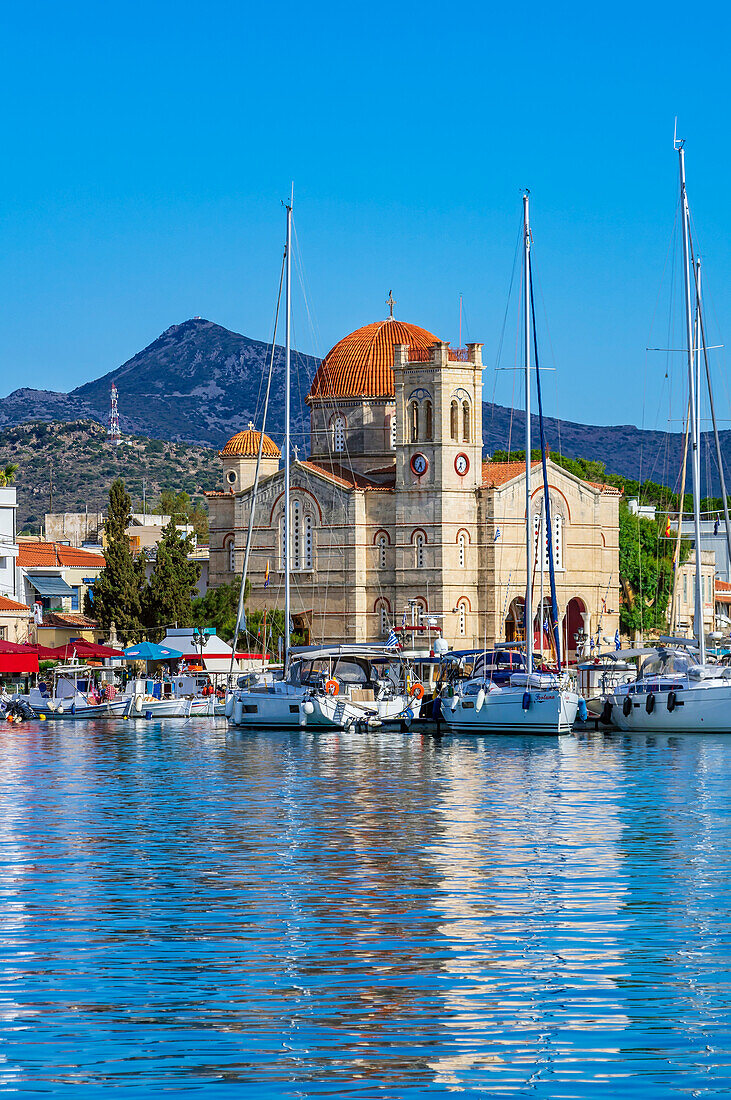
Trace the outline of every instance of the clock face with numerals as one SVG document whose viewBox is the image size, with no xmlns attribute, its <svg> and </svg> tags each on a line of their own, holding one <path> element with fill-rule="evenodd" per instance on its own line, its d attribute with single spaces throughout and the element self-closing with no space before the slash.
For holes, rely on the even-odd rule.
<svg viewBox="0 0 731 1100">
<path fill-rule="evenodd" d="M 419 452 L 412 455 L 410 462 L 411 469 L 416 476 L 422 476 L 426 471 L 428 467 L 428 461 L 425 455 Z"/>
<path fill-rule="evenodd" d="M 460 452 L 455 456 L 454 466 L 458 475 L 463 476 L 469 471 L 469 457 L 464 453 Z"/>
</svg>

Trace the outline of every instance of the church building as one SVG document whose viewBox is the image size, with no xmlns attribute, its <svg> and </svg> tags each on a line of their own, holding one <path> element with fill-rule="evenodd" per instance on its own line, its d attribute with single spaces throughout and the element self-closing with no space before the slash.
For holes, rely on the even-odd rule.
<svg viewBox="0 0 731 1100">
<path fill-rule="evenodd" d="M 422 646 L 439 631 L 451 646 L 461 649 L 522 637 L 525 578 L 524 464 L 482 462 L 482 344 L 453 349 L 427 330 L 389 317 L 345 336 L 322 361 L 307 397 L 311 421 L 310 457 L 291 459 L 291 595 L 294 622 L 312 642 L 385 641 L 393 627 Z M 544 531 L 541 465 L 535 462 L 532 476 L 533 584 L 537 609 L 543 587 L 546 606 L 550 606 L 547 543 L 553 545 L 562 632 L 571 654 L 583 632 L 613 638 L 619 622 L 618 489 L 582 481 L 550 461 L 548 466 L 552 531 Z M 208 495 L 210 527 L 210 587 L 231 582 L 241 573 L 260 435 L 252 425 L 232 438 L 221 451 L 223 489 Z M 283 608 L 284 475 L 279 447 L 265 435 L 250 567 L 250 608 Z M 536 613 L 536 643 L 540 643 L 540 613 Z"/>
</svg>

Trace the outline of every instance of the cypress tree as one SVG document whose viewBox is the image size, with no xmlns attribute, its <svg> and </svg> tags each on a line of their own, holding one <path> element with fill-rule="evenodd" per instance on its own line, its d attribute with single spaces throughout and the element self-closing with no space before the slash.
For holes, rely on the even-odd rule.
<svg viewBox="0 0 731 1100">
<path fill-rule="evenodd" d="M 148 626 L 155 629 L 176 623 L 180 627 L 193 626 L 193 599 L 197 594 L 196 584 L 200 575 L 200 567 L 197 563 L 189 561 L 188 556 L 195 547 L 191 535 L 180 536 L 173 519 L 163 528 L 162 537 L 157 547 L 157 557 L 146 594 L 145 605 L 145 616 Z"/>
<path fill-rule="evenodd" d="M 113 620 L 121 638 L 126 641 L 138 641 L 142 629 L 141 612 L 141 590 L 144 579 L 144 563 L 141 556 L 137 562 L 133 559 L 126 530 L 131 521 L 131 500 L 121 479 L 116 479 L 110 487 L 108 512 L 105 527 L 106 544 L 104 549 L 105 565 L 94 584 L 90 611 L 101 625 L 108 629 Z"/>
</svg>

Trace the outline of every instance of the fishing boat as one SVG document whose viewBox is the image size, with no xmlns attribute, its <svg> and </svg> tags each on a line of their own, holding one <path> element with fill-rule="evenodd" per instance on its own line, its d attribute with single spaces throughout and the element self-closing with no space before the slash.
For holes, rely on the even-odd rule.
<svg viewBox="0 0 731 1100">
<path fill-rule="evenodd" d="M 53 668 L 50 692 L 44 685 L 32 688 L 27 697 L 24 697 L 36 716 L 52 719 L 81 720 L 106 717 L 119 717 L 124 714 L 127 702 L 124 696 L 117 693 L 111 683 L 95 686 L 93 677 L 100 669 L 77 663 L 66 664 Z"/>
<path fill-rule="evenodd" d="M 633 682 L 619 686 L 606 697 L 604 715 L 622 730 L 662 732 L 669 731 L 731 733 L 731 668 L 712 663 L 707 657 L 703 615 L 700 507 L 701 485 L 700 444 L 702 365 L 705 371 L 721 487 L 727 543 L 731 549 L 731 536 L 723 465 L 714 407 L 701 298 L 699 262 L 694 254 L 690 213 L 686 184 L 684 141 L 675 141 L 679 158 L 680 198 L 683 256 L 683 305 L 689 388 L 689 426 L 695 544 L 695 587 L 694 638 L 671 636 L 660 638 L 656 645 L 643 650 L 644 659 Z"/>
<path fill-rule="evenodd" d="M 525 394 L 525 503 L 526 525 L 525 557 L 526 575 L 525 610 L 525 667 L 498 681 L 486 661 L 475 663 L 473 675 L 442 693 L 441 717 L 452 732 L 477 734 L 496 733 L 524 733 L 547 735 L 570 733 L 579 705 L 579 697 L 572 687 L 567 674 L 561 672 L 561 649 L 552 545 L 548 547 L 552 610 L 552 628 L 557 672 L 534 668 L 532 568 L 534 556 L 540 550 L 534 542 L 531 500 L 531 345 L 534 351 L 543 473 L 543 505 L 546 517 L 545 529 L 551 530 L 551 518 L 537 343 L 535 328 L 531 271 L 531 232 L 529 218 L 529 195 L 523 195 L 523 315 Z"/>
<path fill-rule="evenodd" d="M 385 722 L 410 724 L 419 708 L 424 689 L 418 681 L 409 684 L 408 669 L 397 651 L 384 646 L 345 644 L 293 647 L 290 652 L 286 678 L 278 682 L 260 683 L 235 691 L 229 705 L 231 722 L 238 726 L 286 729 L 311 728 L 347 729 L 380 726 Z"/>
</svg>

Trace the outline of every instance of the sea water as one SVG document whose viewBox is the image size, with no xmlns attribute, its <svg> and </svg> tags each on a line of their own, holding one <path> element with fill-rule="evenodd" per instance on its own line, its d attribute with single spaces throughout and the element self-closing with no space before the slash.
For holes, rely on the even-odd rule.
<svg viewBox="0 0 731 1100">
<path fill-rule="evenodd" d="M 729 855 L 730 836 L 731 737 L 603 734 L 548 738 L 431 736 L 417 733 L 243 733 L 217 719 L 3 725 L 0 778 L 0 1092 L 20 1094 L 405 1098 L 424 1096 L 650 1097 L 731 1096 Z"/>
</svg>

